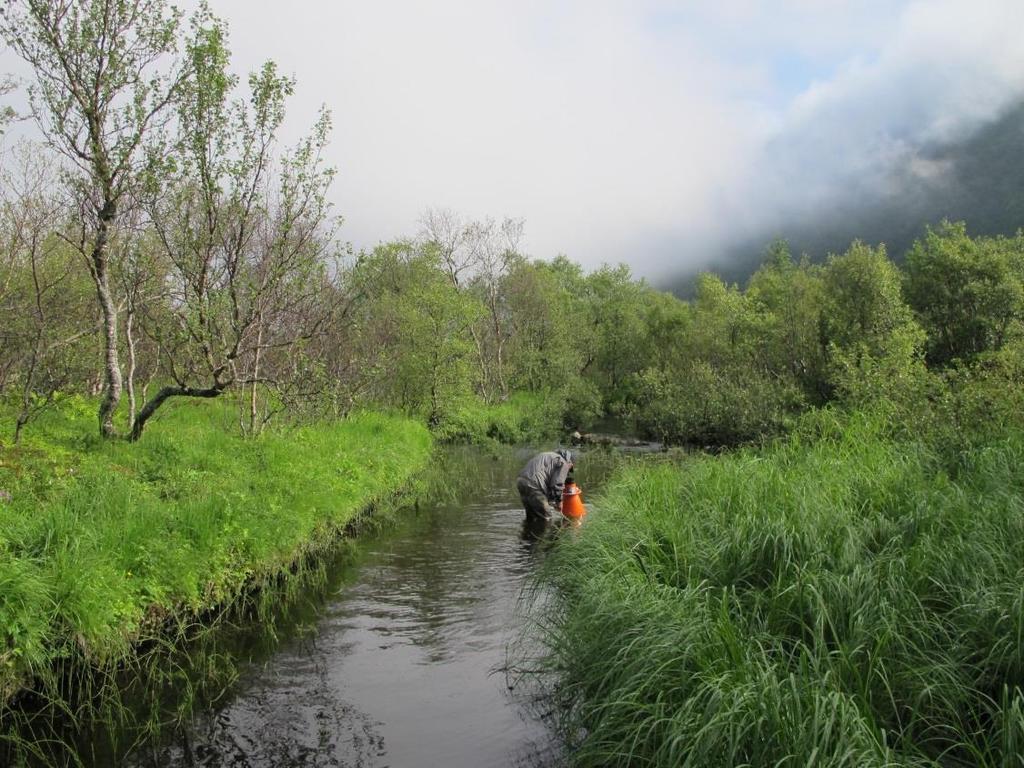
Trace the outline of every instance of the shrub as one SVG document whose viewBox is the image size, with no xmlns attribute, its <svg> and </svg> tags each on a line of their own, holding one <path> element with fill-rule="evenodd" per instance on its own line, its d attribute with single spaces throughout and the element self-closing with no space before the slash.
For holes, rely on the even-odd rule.
<svg viewBox="0 0 1024 768">
<path fill-rule="evenodd" d="M 804 404 L 803 395 L 794 382 L 746 371 L 719 370 L 704 362 L 695 362 L 687 367 L 677 376 L 653 370 L 647 371 L 638 378 L 638 403 L 635 414 L 638 427 L 649 436 L 670 444 L 731 446 L 778 434 L 785 430 Z"/>
</svg>

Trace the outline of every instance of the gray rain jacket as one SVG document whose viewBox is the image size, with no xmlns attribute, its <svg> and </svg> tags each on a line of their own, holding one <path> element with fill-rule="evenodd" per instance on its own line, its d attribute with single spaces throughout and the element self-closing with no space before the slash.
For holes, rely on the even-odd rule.
<svg viewBox="0 0 1024 768">
<path fill-rule="evenodd" d="M 552 502 L 561 502 L 566 477 L 572 465 L 571 455 L 568 451 L 540 453 L 528 462 L 519 475 L 518 479 L 525 482 L 532 488 L 541 493 Z"/>
</svg>

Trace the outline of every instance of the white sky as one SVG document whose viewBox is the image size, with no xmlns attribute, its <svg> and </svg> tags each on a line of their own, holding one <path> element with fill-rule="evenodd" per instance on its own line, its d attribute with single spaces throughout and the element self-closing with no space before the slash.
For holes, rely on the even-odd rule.
<svg viewBox="0 0 1024 768">
<path fill-rule="evenodd" d="M 327 0 L 209 0 L 214 11 L 229 20 L 236 69 L 243 74 L 270 57 L 299 81 L 290 109 L 289 132 L 294 139 L 311 123 L 321 103 L 333 110 L 335 128 L 329 157 L 339 172 L 332 196 L 345 222 L 341 235 L 359 249 L 417 231 L 419 217 L 427 207 L 447 207 L 469 216 L 521 217 L 526 220 L 526 251 L 544 259 L 562 252 L 589 267 L 623 260 L 651 278 L 712 256 L 715 247 L 795 208 L 825 204 L 838 187 L 873 177 L 884 164 L 909 157 L 924 142 L 969 131 L 1024 94 L 1024 0 L 931 0 L 927 2 L 810 0 L 628 1 Z"/>
</svg>

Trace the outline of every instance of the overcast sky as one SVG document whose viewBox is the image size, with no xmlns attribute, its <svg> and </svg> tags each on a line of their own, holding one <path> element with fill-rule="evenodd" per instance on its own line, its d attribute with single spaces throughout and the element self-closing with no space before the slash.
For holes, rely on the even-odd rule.
<svg viewBox="0 0 1024 768">
<path fill-rule="evenodd" d="M 344 218 L 343 236 L 359 248 L 418 231 L 418 219 L 427 207 L 448 207 L 469 216 L 520 217 L 526 220 L 526 250 L 537 258 L 564 253 L 587 266 L 624 260 L 649 278 L 699 261 L 728 239 L 750 232 L 791 210 L 824 205 L 837 189 L 858 185 L 871 195 L 871 181 L 889 163 L 910 160 L 921 145 L 969 132 L 1024 95 L 1023 0 L 932 0 L 928 2 L 808 0 L 628 1 L 350 0 L 210 0 L 213 10 L 229 20 L 236 69 L 244 73 L 270 57 L 299 79 L 288 128 L 297 136 L 324 103 L 334 112 L 335 127 L 329 158 L 339 171 L 334 191 L 337 210 Z"/>
</svg>

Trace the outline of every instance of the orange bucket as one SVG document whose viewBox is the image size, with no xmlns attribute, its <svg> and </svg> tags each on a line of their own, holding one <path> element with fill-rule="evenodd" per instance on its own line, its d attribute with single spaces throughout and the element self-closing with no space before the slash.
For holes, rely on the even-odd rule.
<svg viewBox="0 0 1024 768">
<path fill-rule="evenodd" d="M 567 482 L 563 490 L 562 505 L 561 511 L 564 516 L 577 521 L 586 515 L 586 510 L 582 500 L 581 492 L 574 482 Z"/>
</svg>

